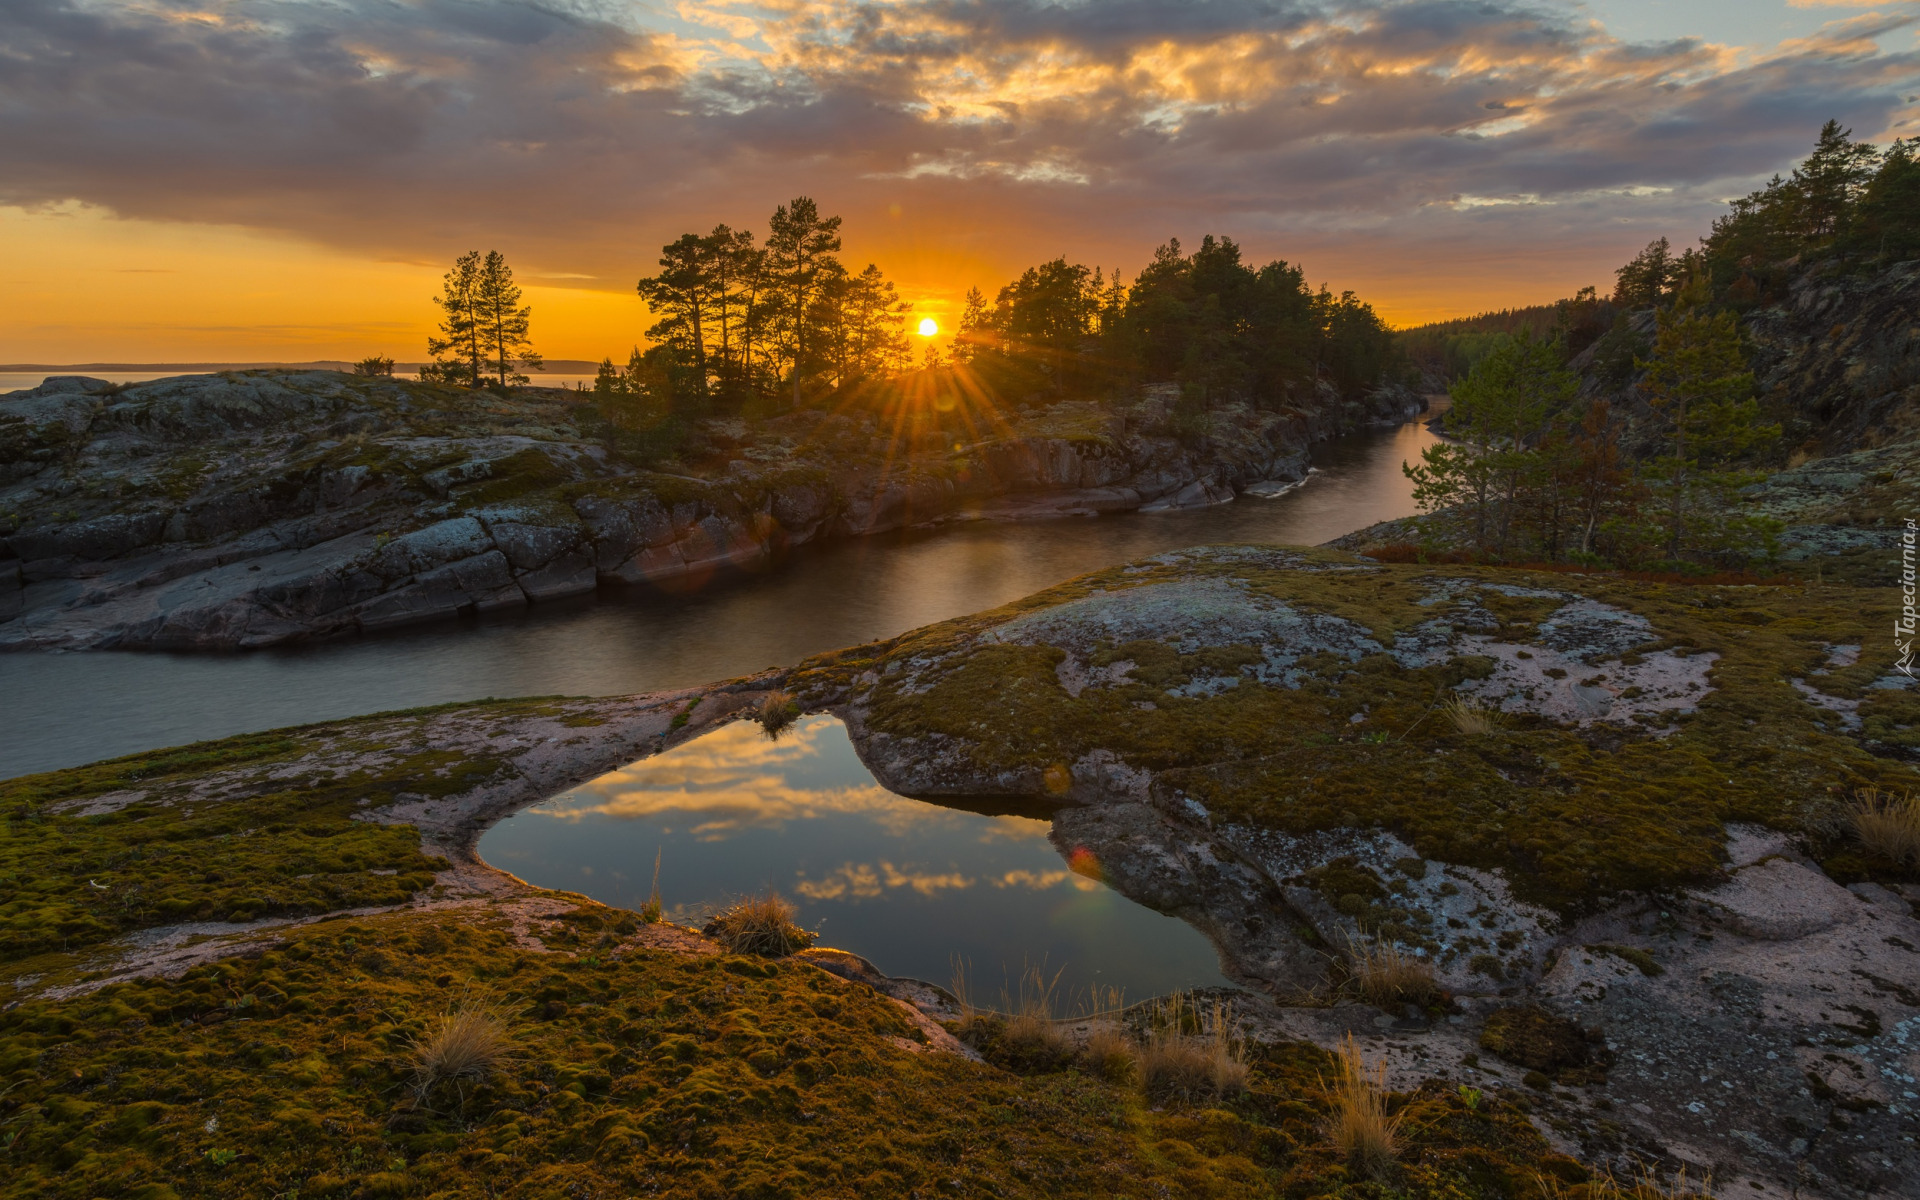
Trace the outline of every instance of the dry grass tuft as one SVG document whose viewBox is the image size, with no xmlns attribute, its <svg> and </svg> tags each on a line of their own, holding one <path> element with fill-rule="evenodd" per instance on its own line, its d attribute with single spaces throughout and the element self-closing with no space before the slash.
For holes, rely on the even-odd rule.
<svg viewBox="0 0 1920 1200">
<path fill-rule="evenodd" d="M 740 900 L 709 922 L 701 931 L 733 953 L 781 957 L 811 946 L 818 935 L 800 928 L 794 921 L 795 907 L 776 893 L 769 891 Z"/>
<path fill-rule="evenodd" d="M 502 1067 L 511 1056 L 512 1039 L 505 1010 L 490 1001 L 475 1000 L 459 1003 L 435 1023 L 426 1036 L 415 1040 L 410 1055 L 417 1095 L 424 1098 L 433 1087 L 444 1082 L 480 1082 Z"/>
<path fill-rule="evenodd" d="M 1901 797 L 1871 789 L 1861 789 L 1847 810 L 1847 817 L 1858 840 L 1869 853 L 1904 866 L 1920 866 L 1920 799 L 1911 793 Z"/>
<path fill-rule="evenodd" d="M 776 738 L 801 715 L 801 707 L 794 697 L 783 691 L 772 691 L 764 697 L 757 710 L 757 719 L 769 738 Z"/>
<path fill-rule="evenodd" d="M 1402 951 L 1396 944 L 1372 944 L 1349 947 L 1348 982 L 1364 1002 L 1392 1011 L 1408 1003 L 1423 1007 L 1439 999 L 1442 993 L 1435 980 L 1431 964 L 1424 958 Z"/>
<path fill-rule="evenodd" d="M 1549 1200 L 1650 1200 L 1713 1200 L 1711 1175 L 1697 1183 L 1689 1179 L 1685 1168 L 1681 1169 L 1671 1183 L 1664 1183 L 1645 1163 L 1636 1163 L 1633 1177 L 1624 1183 L 1609 1169 L 1603 1168 L 1584 1184 L 1571 1186 L 1554 1177 L 1535 1175 L 1535 1182 L 1541 1194 Z"/>
<path fill-rule="evenodd" d="M 1209 1006 L 1198 1005 L 1179 992 L 1155 1005 L 1149 1036 L 1138 1052 L 1138 1072 L 1149 1099 L 1190 1103 L 1227 1098 L 1245 1091 L 1249 1072 L 1245 1060 L 1245 1044 L 1228 1006 L 1217 1001 Z"/>
<path fill-rule="evenodd" d="M 1002 1004 L 1006 1012 L 1004 1037 L 1011 1046 L 1021 1051 L 1063 1055 L 1071 1052 L 1071 1037 L 1055 1018 L 1054 999 L 1057 984 L 1064 967 L 1048 978 L 1041 967 L 1030 967 L 1022 972 L 1015 995 L 1002 992 Z"/>
<path fill-rule="evenodd" d="M 1335 1149 L 1353 1171 L 1373 1180 L 1385 1180 L 1394 1168 L 1398 1150 L 1398 1133 L 1404 1114 L 1388 1115 L 1384 1062 L 1370 1069 L 1350 1033 L 1338 1053 L 1339 1075 L 1330 1087 L 1323 1081 L 1333 1107 L 1327 1134 Z"/>
<path fill-rule="evenodd" d="M 642 906 L 639 914 L 644 922 L 649 924 L 658 923 L 663 919 L 664 909 L 662 898 L 659 888 L 659 877 L 663 848 L 657 848 L 651 888 L 648 900 Z"/>
<path fill-rule="evenodd" d="M 1089 1025 L 1081 1050 L 1081 1058 L 1089 1072 L 1116 1084 L 1130 1084 L 1139 1077 L 1139 1050 L 1120 1019 L 1125 1005 L 1119 989 L 1095 987 L 1087 1018 Z"/>
<path fill-rule="evenodd" d="M 1500 731 L 1504 725 L 1504 718 L 1498 709 L 1484 704 L 1473 696 L 1457 695 L 1443 705 L 1443 710 L 1459 734 L 1471 737 L 1486 736 Z"/>
</svg>

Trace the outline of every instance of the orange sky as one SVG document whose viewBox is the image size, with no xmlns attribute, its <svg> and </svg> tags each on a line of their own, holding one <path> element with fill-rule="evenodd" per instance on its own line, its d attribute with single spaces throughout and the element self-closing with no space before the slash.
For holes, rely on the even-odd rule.
<svg viewBox="0 0 1920 1200">
<path fill-rule="evenodd" d="M 422 360 L 443 266 L 366 258 L 288 236 L 233 227 L 124 219 L 99 209 L 68 205 L 47 212 L 0 207 L 0 291 L 13 315 L 0 332 L 0 363 L 263 361 L 360 358 L 378 352 L 406 361 Z M 1337 246 L 1303 258 L 1311 280 L 1358 291 L 1391 323 L 1402 325 L 1559 298 L 1588 283 L 1606 283 L 1612 267 L 1640 244 L 1637 232 L 1617 245 L 1572 257 L 1480 250 L 1455 256 L 1430 246 L 1416 268 L 1401 247 Z M 535 343 L 549 358 L 598 359 L 644 341 L 647 313 L 630 286 L 608 288 L 595 281 L 539 281 L 541 263 L 512 255 L 534 314 Z M 1022 265 L 927 247 L 888 222 L 849 230 L 846 260 L 878 261 L 915 305 L 914 318 L 929 314 L 949 330 L 969 285 L 991 293 Z M 1112 258 L 1061 246 L 1057 254 L 1112 262 Z M 636 250 L 624 274 L 636 277 L 647 264 Z M 1130 275 L 1147 255 L 1140 251 L 1122 265 Z"/>
<path fill-rule="evenodd" d="M 1875 139 L 1920 132 L 1920 2 L 1907 0 L 1417 0 L 1109 0 L 1065 5 L 1026 0 L 692 0 L 576 6 L 501 0 L 437 7 L 345 0 L 318 6 L 230 0 L 202 11 L 119 0 L 13 0 L 0 40 L 0 305 L 0 363 L 422 359 L 441 272 L 465 249 L 501 249 L 528 291 L 536 346 L 550 358 L 622 357 L 649 323 L 632 289 L 666 240 L 722 221 L 763 234 L 772 206 L 803 193 L 845 219 L 846 264 L 878 263 L 917 309 L 949 326 L 969 285 L 991 294 L 1024 267 L 1058 256 L 1134 274 L 1167 236 L 1231 235 L 1255 264 L 1282 257 L 1401 325 L 1556 299 L 1595 283 L 1656 235 L 1687 243 L 1735 196 L 1802 157 L 1828 115 Z"/>
</svg>

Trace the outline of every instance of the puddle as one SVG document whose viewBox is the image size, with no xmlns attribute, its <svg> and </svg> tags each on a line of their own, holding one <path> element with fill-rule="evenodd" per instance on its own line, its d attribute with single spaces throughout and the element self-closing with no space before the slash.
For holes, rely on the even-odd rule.
<svg viewBox="0 0 1920 1200">
<path fill-rule="evenodd" d="M 1048 841 L 1049 822 L 1032 816 L 973 811 L 900 797 L 882 788 L 860 762 L 840 720 L 812 715 L 772 742 L 751 722 L 734 723 L 522 811 L 487 831 L 477 847 L 484 860 L 539 886 L 576 891 L 608 904 L 636 910 L 648 897 L 656 851 L 660 852 L 660 886 L 669 919 L 694 926 L 730 899 L 771 886 L 798 906 L 800 924 L 820 932 L 821 944 L 861 954 L 885 972 L 949 984 L 955 955 L 971 964 L 977 1000 L 991 1000 L 1029 964 L 1042 964 L 1074 995 L 1097 986 L 1120 988 L 1130 1000 L 1224 981 L 1211 943 L 1184 922 L 1152 911 L 1071 870 Z"/>
</svg>

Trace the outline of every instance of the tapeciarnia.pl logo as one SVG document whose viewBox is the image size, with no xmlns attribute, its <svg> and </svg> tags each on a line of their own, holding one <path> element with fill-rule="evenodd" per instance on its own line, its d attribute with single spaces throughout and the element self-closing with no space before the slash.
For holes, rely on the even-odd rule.
<svg viewBox="0 0 1920 1200">
<path fill-rule="evenodd" d="M 1920 623 L 1920 613 L 1916 612 L 1916 573 L 1916 520 L 1908 517 L 1904 523 L 1902 538 L 1902 563 L 1901 580 L 1903 607 L 1895 623 L 1894 640 L 1899 656 L 1895 665 L 1897 670 L 1914 679 L 1915 629 Z"/>
</svg>

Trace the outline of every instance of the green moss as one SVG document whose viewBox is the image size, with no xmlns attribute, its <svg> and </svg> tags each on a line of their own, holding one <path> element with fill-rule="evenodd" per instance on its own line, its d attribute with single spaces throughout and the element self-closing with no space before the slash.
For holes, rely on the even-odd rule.
<svg viewBox="0 0 1920 1200">
<path fill-rule="evenodd" d="M 117 984 L 69 1001 L 28 999 L 0 1013 L 0 1117 L 11 1136 L 5 1152 L 14 1189 L 50 1197 L 129 1195 L 162 1178 L 180 1194 L 299 1195 L 665 1194 L 679 1196 L 896 1196 L 943 1193 L 1036 1196 L 1365 1197 L 1377 1193 L 1346 1173 L 1322 1138 L 1329 1056 L 1292 1042 L 1255 1051 L 1249 1092 L 1216 1108 L 1150 1110 L 1137 1092 L 1068 1067 L 1026 1076 L 914 1049 L 922 1037 L 893 1002 L 806 965 L 616 949 L 631 914 L 585 906 L 550 939 L 575 954 L 527 953 L 502 921 L 472 911 L 327 921 L 295 932 L 265 954 L 192 969 L 179 979 Z M 1543 1141 L 1514 1107 L 1485 1099 L 1474 1109 L 1438 1083 L 1393 1100 L 1407 1114 L 1406 1195 L 1520 1197 L 1547 1154 Z M 506 1011 L 513 1053 L 494 1077 L 417 1095 L 408 1050 L 440 1014 L 472 997 L 486 997 Z"/>
<path fill-rule="evenodd" d="M 0 782 L 0 961 L 89 946 L 130 930 L 197 920 L 248 920 L 400 903 L 428 886 L 444 862 L 421 854 L 417 829 L 354 819 L 406 795 L 445 796 L 464 792 L 511 769 L 502 761 L 441 750 L 404 749 L 421 718 L 460 711 L 493 718 L 558 717 L 597 722 L 598 716 L 549 698 L 448 705 L 228 738 Z M 307 755 L 364 753 L 362 767 L 299 771 L 291 766 Z M 203 795 L 195 785 L 215 774 L 221 783 Z"/>
<path fill-rule="evenodd" d="M 1829 643 L 1874 644 L 1899 602 L 1890 589 L 1682 586 L 1509 570 L 1401 565 L 1313 572 L 1262 563 L 1278 553 L 1250 549 L 1211 556 L 1165 557 L 1089 576 L 1002 608 L 803 664 L 794 682 L 819 694 L 851 690 L 867 699 L 872 729 L 899 736 L 948 735 L 986 772 L 1067 768 L 1100 747 L 1158 773 L 1157 788 L 1194 797 L 1218 818 L 1299 833 L 1378 826 L 1393 830 L 1426 858 L 1505 871 L 1519 897 L 1571 913 L 1600 905 L 1619 893 L 1707 884 L 1719 878 L 1726 821 L 1748 821 L 1833 838 L 1828 798 L 1871 785 L 1902 793 L 1920 785 L 1913 765 L 1875 752 L 1915 736 L 1920 699 L 1866 685 L 1889 666 L 1876 661 L 1817 677 Z M 1576 728 L 1521 715 L 1495 736 L 1462 737 L 1436 708 L 1454 684 L 1490 670 L 1491 660 L 1457 659 L 1442 666 L 1408 669 L 1381 653 L 1350 663 L 1324 654 L 1298 691 L 1244 680 L 1211 696 L 1168 692 L 1205 675 L 1233 677 L 1249 646 L 1182 655 L 1164 642 L 1102 647 L 1092 663 L 1136 662 L 1122 683 L 1069 695 L 1056 673 L 1060 649 L 974 641 L 975 635 L 1010 618 L 1105 590 L 1225 574 L 1296 608 L 1354 620 L 1387 647 L 1404 631 L 1475 599 L 1496 614 L 1509 636 L 1527 636 L 1553 603 L 1472 586 L 1440 604 L 1421 605 L 1422 581 L 1443 578 L 1575 591 L 1643 615 L 1653 625 L 1655 648 L 1715 654 L 1711 693 L 1672 731 L 1656 737 L 1640 726 Z M 1801 678 L 1836 696 L 1863 696 L 1864 740 L 1789 685 Z M 1352 560 L 1322 553 L 1298 561 L 1325 566 Z"/>
<path fill-rule="evenodd" d="M 516 500 L 533 493 L 557 487 L 573 479 L 573 472 L 545 451 L 531 447 L 492 462 L 492 473 L 489 478 L 460 489 L 457 494 L 462 504 L 471 507 Z"/>
</svg>

